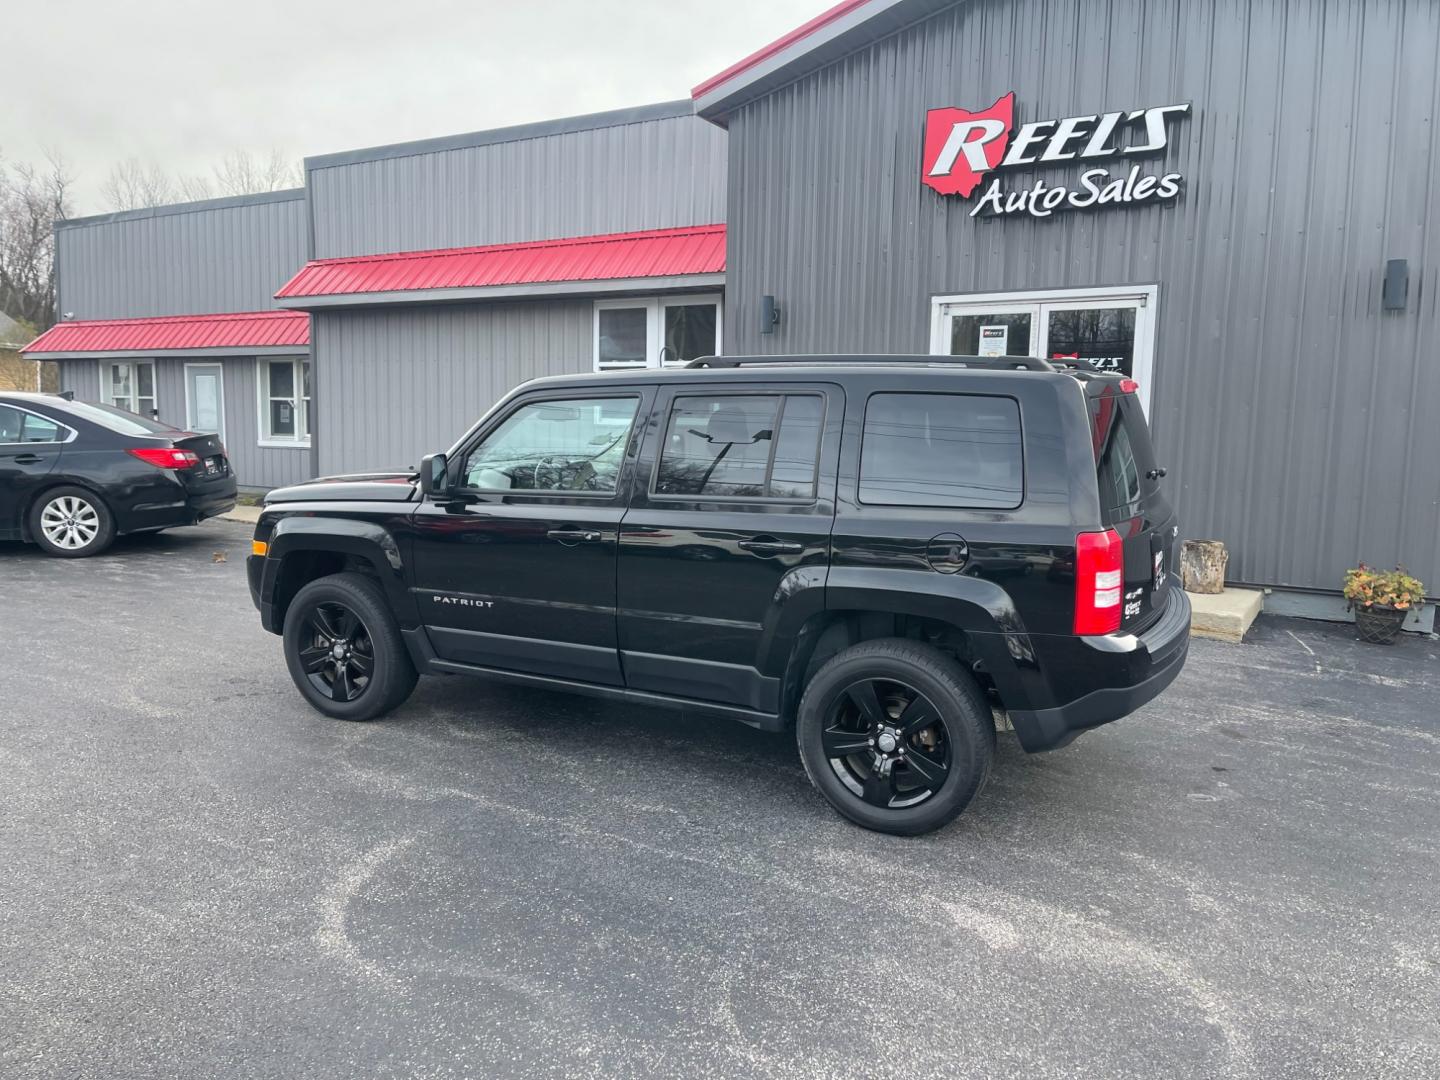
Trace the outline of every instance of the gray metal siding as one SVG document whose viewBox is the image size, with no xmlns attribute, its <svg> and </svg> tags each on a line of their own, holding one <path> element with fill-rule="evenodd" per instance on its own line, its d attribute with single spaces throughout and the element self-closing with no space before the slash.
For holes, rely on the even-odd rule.
<svg viewBox="0 0 1440 1080">
<path fill-rule="evenodd" d="M 726 351 L 925 351 L 929 343 L 929 298 L 936 294 L 1159 282 L 1153 424 L 1188 535 L 1222 537 L 1232 549 L 1232 580 L 1333 590 L 1349 563 L 1406 564 L 1440 590 L 1440 494 L 1433 465 L 1440 455 L 1437 298 L 1440 294 L 1440 141 L 1433 130 L 1440 107 L 1440 7 L 1429 0 L 1238 0 L 1200 4 L 1169 0 L 971 0 L 740 108 L 731 119 Z M 1013 88 L 1026 120 L 1192 100 L 1193 116 L 1175 126 L 1163 169 L 1184 172 L 1187 186 L 1177 205 L 1058 214 L 1049 220 L 972 220 L 972 200 L 944 200 L 919 183 L 920 136 L 925 109 L 945 105 L 982 108 Z M 1380 278 L 1387 258 L 1410 259 L 1410 306 L 1402 313 L 1380 312 Z M 758 306 L 764 293 L 776 294 L 785 318 L 774 335 L 758 334 Z M 1079 168 L 1036 175 L 1073 184 Z"/>
<path fill-rule="evenodd" d="M 591 371 L 593 364 L 593 304 L 587 300 L 317 312 L 313 324 L 320 431 L 320 472 L 324 474 L 417 466 L 423 453 L 445 449 L 504 394 L 523 381 L 544 375 Z"/>
<path fill-rule="evenodd" d="M 112 215 L 63 225 L 56 230 L 59 310 L 82 320 L 263 310 L 273 308 L 273 293 L 306 262 L 307 222 L 303 196 L 279 200 L 220 205 L 198 204 L 196 209 L 164 208 L 151 213 Z"/>
<path fill-rule="evenodd" d="M 225 446 L 240 486 L 251 488 L 272 488 L 297 483 L 312 476 L 309 448 L 260 447 L 256 360 L 252 357 L 221 358 L 225 417 Z M 157 408 L 160 421 L 182 428 L 187 424 L 185 401 L 183 358 L 164 357 L 155 359 Z M 68 360 L 59 362 L 61 389 L 74 391 L 77 399 L 92 402 L 101 401 L 101 360 Z M 192 362 L 213 362 L 205 358 L 195 357 Z"/>
<path fill-rule="evenodd" d="M 693 116 L 681 116 L 492 144 L 312 168 L 309 175 L 317 258 L 467 246 L 721 222 L 725 211 L 725 132 Z"/>
</svg>

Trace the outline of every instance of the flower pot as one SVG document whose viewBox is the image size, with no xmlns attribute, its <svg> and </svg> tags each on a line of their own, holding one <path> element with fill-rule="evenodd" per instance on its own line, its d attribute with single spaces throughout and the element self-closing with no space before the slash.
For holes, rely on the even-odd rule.
<svg viewBox="0 0 1440 1080">
<path fill-rule="evenodd" d="M 1355 624 L 1358 636 L 1363 641 L 1371 643 L 1388 645 L 1394 642 L 1408 613 L 1407 611 L 1377 604 L 1367 606 L 1355 606 Z"/>
</svg>

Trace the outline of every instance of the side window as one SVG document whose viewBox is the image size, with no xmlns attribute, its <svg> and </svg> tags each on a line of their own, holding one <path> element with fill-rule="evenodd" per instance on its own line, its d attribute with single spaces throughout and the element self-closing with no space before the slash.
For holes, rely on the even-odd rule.
<svg viewBox="0 0 1440 1080">
<path fill-rule="evenodd" d="M 882 393 L 870 396 L 866 409 L 861 452 L 859 491 L 860 502 L 875 505 L 983 508 L 1017 508 L 1024 492 L 1019 404 L 1012 398 L 975 395 Z"/>
<path fill-rule="evenodd" d="M 46 443 L 59 442 L 64 436 L 65 431 L 60 425 L 48 419 L 29 413 L 24 413 L 20 441 L 27 443 L 37 442 Z"/>
<path fill-rule="evenodd" d="M 462 472 L 464 486 L 481 491 L 578 492 L 614 493 L 617 485 L 627 440 L 639 402 L 638 397 L 550 400 L 527 403 L 516 410 L 467 455 Z"/>
<path fill-rule="evenodd" d="M 22 439 L 22 433 L 26 414 L 8 406 L 0 405 L 0 444 L 19 443 Z"/>
<path fill-rule="evenodd" d="M 819 395 L 720 395 L 678 397 L 671 408 L 654 485 L 656 495 L 814 499 L 816 491 L 816 474 L 823 402 Z"/>
</svg>

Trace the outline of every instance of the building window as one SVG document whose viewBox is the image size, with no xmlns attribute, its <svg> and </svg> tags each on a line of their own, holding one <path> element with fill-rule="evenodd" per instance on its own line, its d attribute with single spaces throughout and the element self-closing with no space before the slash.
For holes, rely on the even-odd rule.
<svg viewBox="0 0 1440 1080">
<path fill-rule="evenodd" d="M 102 400 L 113 406 L 150 418 L 157 416 L 155 371 L 153 361 L 123 361 L 102 365 Z"/>
<path fill-rule="evenodd" d="M 265 359 L 260 361 L 261 443 L 289 446 L 308 446 L 310 441 L 311 397 L 311 363 L 307 358 Z"/>
<path fill-rule="evenodd" d="M 705 355 L 718 355 L 721 351 L 721 301 L 718 295 L 704 295 L 598 301 L 595 306 L 594 353 L 595 369 L 600 371 L 679 366 Z"/>
</svg>

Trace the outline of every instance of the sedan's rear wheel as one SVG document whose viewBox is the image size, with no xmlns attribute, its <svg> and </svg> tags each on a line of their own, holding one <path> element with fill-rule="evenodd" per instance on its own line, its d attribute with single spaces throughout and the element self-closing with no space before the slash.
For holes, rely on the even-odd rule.
<svg viewBox="0 0 1440 1080">
<path fill-rule="evenodd" d="M 104 502 L 88 490 L 73 486 L 65 486 L 43 493 L 31 507 L 29 523 L 31 536 L 42 550 L 51 555 L 74 558 L 95 555 L 109 547 L 115 536 L 114 520 Z"/>
<path fill-rule="evenodd" d="M 285 657 L 294 683 L 314 708 L 328 715 L 346 720 L 369 720 L 392 711 L 410 695 L 418 676 L 378 584 L 362 574 L 344 573 L 318 579 L 302 588 L 287 607 L 283 631 Z"/>
<path fill-rule="evenodd" d="M 801 759 L 813 784 L 840 813 L 868 829 L 913 836 L 943 826 L 967 807 L 986 780 L 993 756 L 994 729 L 988 706 L 975 683 L 956 661 L 928 645 L 901 639 L 888 639 L 858 644 L 832 657 L 807 684 L 799 709 L 797 733 Z"/>
</svg>

